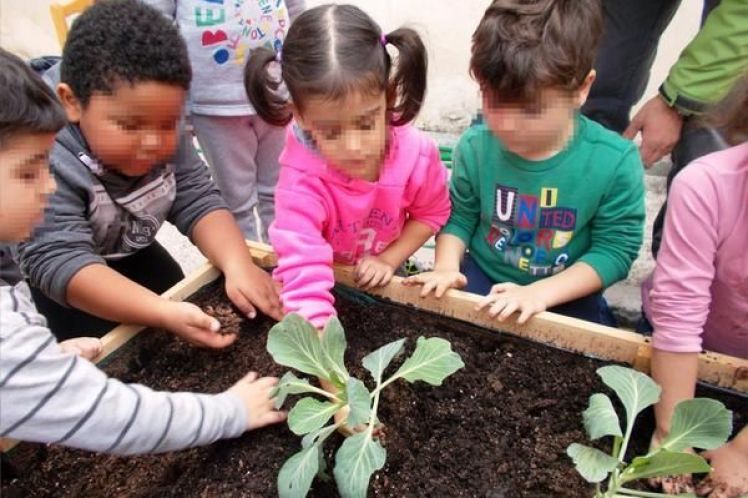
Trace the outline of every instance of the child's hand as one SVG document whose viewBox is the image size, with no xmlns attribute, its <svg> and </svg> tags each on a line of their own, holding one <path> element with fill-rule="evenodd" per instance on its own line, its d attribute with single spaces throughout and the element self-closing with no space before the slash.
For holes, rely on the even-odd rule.
<svg viewBox="0 0 748 498">
<path fill-rule="evenodd" d="M 475 308 L 477 310 L 481 310 L 490 305 L 488 313 L 491 317 L 496 318 L 500 321 L 504 321 L 513 313 L 519 311 L 520 313 L 517 323 L 523 324 L 534 315 L 546 310 L 546 304 L 536 291 L 528 286 L 522 286 L 512 283 L 501 283 L 493 286 L 489 294 L 481 300 Z"/>
<path fill-rule="evenodd" d="M 365 256 L 359 260 L 354 270 L 355 280 L 359 287 L 365 289 L 371 289 L 375 287 L 387 285 L 394 275 L 395 269 L 391 266 L 375 256 Z"/>
<path fill-rule="evenodd" d="M 647 480 L 648 484 L 655 489 L 660 489 L 665 493 L 671 495 L 677 495 L 687 493 L 693 493 L 694 489 L 692 476 L 689 474 L 682 474 L 680 475 L 674 475 L 651 478 Z M 650 444 L 650 451 L 658 448 L 667 435 L 658 430 L 653 433 Z M 687 448 L 686 452 L 693 453 L 693 450 Z"/>
<path fill-rule="evenodd" d="M 742 448 L 733 440 L 715 450 L 707 451 L 701 455 L 709 461 L 714 470 L 698 485 L 696 491 L 699 496 L 706 496 L 710 498 L 737 498 L 746 496 L 748 492 L 748 449 Z"/>
<path fill-rule="evenodd" d="M 101 342 L 98 338 L 90 337 L 79 337 L 60 342 L 59 345 L 62 351 L 66 353 L 71 353 L 88 360 L 92 360 L 101 353 L 103 347 Z"/>
<path fill-rule="evenodd" d="M 433 290 L 436 298 L 441 298 L 447 290 L 452 288 L 459 289 L 467 286 L 467 279 L 463 274 L 457 271 L 436 270 L 422 273 L 407 278 L 403 280 L 403 284 L 409 286 L 422 285 L 423 287 L 420 296 L 425 297 Z"/>
<path fill-rule="evenodd" d="M 197 306 L 191 303 L 183 302 L 164 301 L 162 312 L 161 326 L 190 343 L 199 346 L 220 349 L 232 344 L 237 337 L 233 335 L 219 335 L 220 325 L 218 320 L 206 314 Z"/>
<path fill-rule="evenodd" d="M 225 287 L 228 298 L 250 319 L 256 318 L 255 306 L 267 315 L 279 321 L 283 318 L 283 312 L 276 286 L 269 275 L 264 271 L 255 265 L 242 264 L 235 267 L 225 273 L 226 279 Z"/>
<path fill-rule="evenodd" d="M 251 430 L 278 423 L 286 419 L 286 411 L 279 411 L 274 409 L 274 402 L 270 395 L 271 391 L 278 381 L 277 377 L 268 377 L 258 378 L 257 372 L 250 372 L 227 391 L 241 398 L 248 414 L 247 423 L 247 430 Z"/>
</svg>

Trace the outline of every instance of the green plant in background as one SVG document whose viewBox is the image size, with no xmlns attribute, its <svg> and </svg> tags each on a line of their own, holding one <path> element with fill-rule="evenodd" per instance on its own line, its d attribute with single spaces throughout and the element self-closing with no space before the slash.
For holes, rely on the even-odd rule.
<svg viewBox="0 0 748 498">
<path fill-rule="evenodd" d="M 325 467 L 323 444 L 329 436 L 344 425 L 357 432 L 345 440 L 336 453 L 333 473 L 339 492 L 343 498 L 365 498 L 371 475 L 385 465 L 386 451 L 377 438 L 375 430 L 379 423 L 377 416 L 381 391 L 399 378 L 410 382 L 421 381 L 438 386 L 447 377 L 464 366 L 460 356 L 452 350 L 449 342 L 439 338 L 418 338 L 415 350 L 389 379 L 383 381 L 383 373 L 390 363 L 403 349 L 405 338 L 385 345 L 363 358 L 363 366 L 371 373 L 376 387 L 370 392 L 361 380 L 350 376 L 344 364 L 344 354 L 347 345 L 343 329 L 337 318 L 329 319 L 321 339 L 315 328 L 299 316 L 291 313 L 269 331 L 267 347 L 275 362 L 326 381 L 335 386 L 337 393 L 330 393 L 289 372 L 281 378 L 275 392 L 277 408 L 281 406 L 289 394 L 312 394 L 325 398 L 305 397 L 297 402 L 288 414 L 288 425 L 292 432 L 303 437 L 302 450 L 288 459 L 281 468 L 278 478 L 278 490 L 281 498 L 305 497 L 316 475 L 324 475 Z M 349 411 L 346 420 L 326 425 L 337 412 L 347 406 Z"/>
<path fill-rule="evenodd" d="M 624 459 L 632 433 L 635 420 L 639 413 L 659 400 L 661 389 L 650 377 L 633 369 L 617 366 L 605 366 L 596 371 L 606 385 L 615 391 L 626 412 L 626 423 L 622 430 L 618 416 L 609 397 L 604 394 L 593 394 L 590 398 L 588 407 L 583 413 L 584 426 L 590 439 L 595 440 L 609 435 L 614 438 L 611 456 L 593 447 L 573 443 L 567 449 L 567 454 L 573 459 L 577 470 L 586 481 L 597 484 L 595 498 L 611 498 L 615 496 L 659 497 L 665 494 L 627 489 L 625 485 L 635 480 L 672 475 L 710 472 L 710 466 L 701 456 L 683 451 L 689 448 L 714 449 L 725 443 L 732 430 L 732 414 L 722 403 L 715 400 L 700 398 L 681 401 L 675 408 L 668 437 L 662 441 L 660 446 L 643 456 L 636 457 L 628 464 Z M 608 482 L 604 489 L 602 483 L 607 477 Z"/>
</svg>

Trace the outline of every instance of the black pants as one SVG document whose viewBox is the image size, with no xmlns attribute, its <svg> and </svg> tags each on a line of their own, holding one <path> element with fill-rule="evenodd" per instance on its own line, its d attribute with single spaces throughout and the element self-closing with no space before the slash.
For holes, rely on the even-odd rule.
<svg viewBox="0 0 748 498">
<path fill-rule="evenodd" d="M 109 267 L 126 277 L 158 294 L 164 292 L 185 277 L 179 265 L 159 242 L 154 243 L 130 256 L 117 261 L 109 262 Z M 65 307 L 52 300 L 35 287 L 31 287 L 32 295 L 38 311 L 46 317 L 50 330 L 60 341 L 76 337 L 87 336 L 100 337 L 119 324 L 92 315 L 78 309 Z M 122 294 L 121 299 L 127 299 L 130 297 Z"/>
<path fill-rule="evenodd" d="M 621 133 L 629 126 L 631 109 L 641 98 L 647 86 L 660 38 L 680 5 L 681 0 L 603 0 L 604 20 L 604 31 L 595 65 L 597 76 L 587 101 L 581 110 L 583 114 L 616 132 Z M 724 149 L 727 145 L 718 132 L 700 124 L 695 120 L 686 120 L 681 136 L 672 153 L 673 165 L 667 179 L 668 191 L 673 179 L 685 166 L 695 159 L 709 153 Z M 654 224 L 652 250 L 655 258 L 660 246 L 666 205 L 661 208 Z M 705 0 L 702 18 L 702 25 L 710 11 L 719 5 L 719 0 Z"/>
</svg>

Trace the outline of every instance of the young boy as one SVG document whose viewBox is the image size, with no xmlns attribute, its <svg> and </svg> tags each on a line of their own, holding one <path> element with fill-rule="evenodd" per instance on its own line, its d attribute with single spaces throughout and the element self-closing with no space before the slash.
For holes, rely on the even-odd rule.
<svg viewBox="0 0 748 498">
<path fill-rule="evenodd" d="M 470 292 L 488 294 L 478 307 L 501 321 L 518 311 L 520 324 L 544 309 L 613 326 L 614 322 L 600 291 L 626 276 L 642 242 L 644 215 L 644 188 L 640 158 L 634 144 L 581 116 L 578 111 L 584 102 L 594 79 L 592 63 L 601 28 L 601 16 L 597 0 L 566 2 L 497 0 L 488 8 L 473 36 L 471 72 L 481 86 L 485 124 L 473 127 L 464 134 L 457 147 L 451 187 L 452 215 L 437 240 L 435 271 L 410 278 L 408 284 L 423 284 L 423 296 L 434 290 L 438 298 L 449 288 L 467 287 Z"/>
<path fill-rule="evenodd" d="M 60 66 L 50 69 L 50 80 L 59 71 L 58 93 L 70 123 L 57 135 L 50 159 L 58 191 L 52 195 L 49 213 L 30 241 L 19 245 L 19 264 L 31 283 L 34 300 L 58 339 L 82 334 L 99 336 L 119 322 L 165 328 L 196 344 L 212 347 L 226 347 L 235 338 L 218 334 L 218 322 L 191 304 L 172 302 L 157 296 L 184 277 L 178 265 L 154 238 L 164 220 L 172 221 L 225 274 L 227 294 L 237 307 L 252 318 L 256 307 L 274 318 L 281 318 L 280 303 L 269 276 L 252 263 L 241 233 L 193 147 L 189 137 L 181 134 L 181 115 L 191 76 L 186 48 L 176 28 L 152 8 L 134 0 L 97 1 L 76 20 L 69 34 Z"/>
<path fill-rule="evenodd" d="M 141 385 L 127 385 L 108 377 L 91 363 L 75 355 L 76 350 L 91 358 L 98 353 L 98 340 L 68 342 L 67 352 L 57 343 L 31 301 L 26 282 L 11 286 L 0 283 L 0 342 L 3 346 L 0 367 L 0 436 L 120 454 L 170 451 L 209 443 L 221 438 L 237 437 L 247 430 L 282 421 L 285 414 L 273 410 L 269 393 L 276 381 L 272 378 L 257 379 L 256 373 L 251 373 L 226 392 L 216 395 L 156 392 Z M 7 243 L 19 242 L 28 236 L 43 215 L 48 196 L 56 187 L 48 168 L 48 156 L 57 132 L 66 122 L 64 114 L 52 91 L 17 57 L 0 48 L 0 241 Z"/>
</svg>

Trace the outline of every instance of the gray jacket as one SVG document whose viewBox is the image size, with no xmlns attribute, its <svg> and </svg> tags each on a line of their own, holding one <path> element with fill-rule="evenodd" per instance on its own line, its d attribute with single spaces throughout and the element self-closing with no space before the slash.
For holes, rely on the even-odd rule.
<svg viewBox="0 0 748 498">
<path fill-rule="evenodd" d="M 252 50 L 259 47 L 267 47 L 277 51 L 281 47 L 291 21 L 306 8 L 305 0 L 228 0 L 221 2 L 206 0 L 142 0 L 147 4 L 151 5 L 176 22 L 187 45 L 193 73 L 190 96 L 191 110 L 194 114 L 233 116 L 254 114 L 244 89 L 244 66 Z"/>
<path fill-rule="evenodd" d="M 60 304 L 66 305 L 66 292 L 70 279 L 85 266 L 123 258 L 153 243 L 157 232 L 165 220 L 172 222 L 183 234 L 190 236 L 195 223 L 208 213 L 218 209 L 227 209 L 204 164 L 197 154 L 189 136 L 183 136 L 173 161 L 157 167 L 142 177 L 127 177 L 106 169 L 93 157 L 78 127 L 71 124 L 58 133 L 50 158 L 51 169 L 58 188 L 51 197 L 43 224 L 36 228 L 30 240 L 18 245 L 18 258 L 21 269 L 31 283 Z"/>
</svg>

